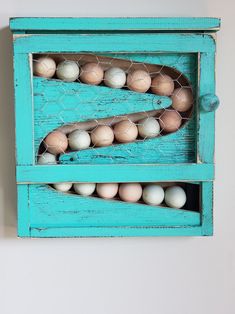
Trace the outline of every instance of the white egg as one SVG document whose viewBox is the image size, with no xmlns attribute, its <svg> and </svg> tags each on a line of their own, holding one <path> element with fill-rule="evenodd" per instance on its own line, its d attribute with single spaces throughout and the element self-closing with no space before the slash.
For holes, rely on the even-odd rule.
<svg viewBox="0 0 235 314">
<path fill-rule="evenodd" d="M 163 188 L 159 185 L 155 184 L 148 184 L 148 185 L 144 187 L 142 198 L 145 203 L 151 205 L 159 205 L 163 202 L 164 198 L 164 192 Z"/>
<path fill-rule="evenodd" d="M 149 117 L 144 119 L 143 119 L 138 122 L 138 127 L 139 135 L 143 138 L 150 138 L 155 137 L 159 134 L 160 130 L 160 126 L 157 120 L 153 117 Z"/>
<path fill-rule="evenodd" d="M 181 208 L 185 205 L 186 201 L 186 194 L 183 188 L 179 186 L 171 186 L 173 187 L 168 187 L 165 192 L 165 203 L 170 207 L 177 208 Z"/>
<path fill-rule="evenodd" d="M 40 76 L 41 77 L 50 78 L 54 76 L 56 69 L 56 64 L 54 60 L 52 58 L 48 57 L 41 57 L 33 61 L 33 69 L 34 75 Z"/>
<path fill-rule="evenodd" d="M 104 78 L 104 84 L 112 88 L 121 88 L 125 85 L 126 81 L 126 75 L 125 71 L 120 68 L 116 67 L 111 67 L 113 68 L 109 68 L 105 73 Z"/>
<path fill-rule="evenodd" d="M 69 82 L 73 82 L 73 81 L 77 80 L 80 72 L 78 64 L 74 61 L 72 61 L 66 60 L 68 61 L 63 61 L 58 64 L 56 72 L 57 77 L 62 80 Z"/>
<path fill-rule="evenodd" d="M 90 146 L 91 140 L 90 136 L 87 131 L 83 130 L 76 130 L 72 132 L 71 132 L 68 137 L 69 145 L 72 150 L 79 150 L 88 148 Z"/>
<path fill-rule="evenodd" d="M 38 160 L 38 164 L 42 165 L 53 164 L 57 164 L 56 157 L 56 156 L 50 153 L 46 152 L 39 156 Z"/>
<path fill-rule="evenodd" d="M 76 193 L 84 196 L 88 196 L 93 194 L 95 190 L 96 186 L 96 184 L 94 183 L 75 183 L 74 182 L 73 187 Z"/>
<path fill-rule="evenodd" d="M 62 192 L 66 192 L 70 190 L 72 186 L 72 183 L 64 182 L 60 182 L 62 183 L 57 183 L 53 184 L 53 187 L 58 191 Z"/>
</svg>

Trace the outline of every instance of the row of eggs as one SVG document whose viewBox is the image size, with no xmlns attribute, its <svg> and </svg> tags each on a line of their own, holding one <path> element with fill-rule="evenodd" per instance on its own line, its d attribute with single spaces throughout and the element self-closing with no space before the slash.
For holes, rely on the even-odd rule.
<svg viewBox="0 0 235 314">
<path fill-rule="evenodd" d="M 143 202 L 149 205 L 161 205 L 164 201 L 167 206 L 175 208 L 182 208 L 185 204 L 187 199 L 186 194 L 183 188 L 177 185 L 167 186 L 164 191 L 164 185 L 153 183 L 143 186 L 139 183 L 83 183 L 69 183 L 65 182 L 53 184 L 53 187 L 58 191 L 63 192 L 67 192 L 72 189 L 78 194 L 84 196 L 91 196 L 96 192 L 97 196 L 104 199 L 112 199 L 118 195 L 121 201 L 136 203 L 142 198 Z"/>
<path fill-rule="evenodd" d="M 151 92 L 158 95 L 167 96 L 171 96 L 172 100 L 172 107 L 179 112 L 184 112 L 189 110 L 193 103 L 193 97 L 191 88 L 185 87 L 174 88 L 174 80 L 168 75 L 160 73 L 151 78 L 150 74 L 144 70 L 134 70 L 126 75 L 125 71 L 118 67 L 111 67 L 105 71 L 102 68 L 98 63 L 91 62 L 83 65 L 80 68 L 77 62 L 68 60 L 62 61 L 57 66 L 53 59 L 49 57 L 40 57 L 34 61 L 34 74 L 41 77 L 50 78 L 56 74 L 56 77 L 64 81 L 71 82 L 75 81 L 79 78 L 83 83 L 94 85 L 99 85 L 102 81 L 107 86 L 114 88 L 122 88 L 126 85 L 132 91 L 144 93 L 151 89 Z"/>
<path fill-rule="evenodd" d="M 89 135 L 88 131 L 77 129 L 67 135 L 58 130 L 49 133 L 44 140 L 44 145 L 47 151 L 48 152 L 55 155 L 65 152 L 69 146 L 71 150 L 78 150 L 90 148 L 91 143 L 97 147 L 103 147 L 111 145 L 115 139 L 118 143 L 129 143 L 135 141 L 139 135 L 143 139 L 156 137 L 160 132 L 161 128 L 165 131 L 171 132 L 175 131 L 180 127 L 182 118 L 176 111 L 166 110 L 160 117 L 159 121 L 153 117 L 149 117 L 141 120 L 136 124 L 129 120 L 124 120 L 115 124 L 113 128 L 107 125 L 99 125 L 92 130 Z"/>
</svg>

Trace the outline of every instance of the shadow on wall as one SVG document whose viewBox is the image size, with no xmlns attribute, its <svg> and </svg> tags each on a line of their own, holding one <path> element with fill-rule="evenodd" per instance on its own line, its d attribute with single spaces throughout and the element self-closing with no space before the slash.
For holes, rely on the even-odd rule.
<svg viewBox="0 0 235 314">
<path fill-rule="evenodd" d="M 14 128 L 14 103 L 13 74 L 12 41 L 12 35 L 9 28 L 0 29 L 0 141 L 1 145 L 0 156 L 0 238 L 16 237 L 16 195 L 15 172 L 15 147 Z"/>
</svg>

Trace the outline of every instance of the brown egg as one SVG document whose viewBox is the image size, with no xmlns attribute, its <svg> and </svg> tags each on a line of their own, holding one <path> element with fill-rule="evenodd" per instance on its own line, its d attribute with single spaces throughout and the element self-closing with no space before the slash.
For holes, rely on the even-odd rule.
<svg viewBox="0 0 235 314">
<path fill-rule="evenodd" d="M 184 112 L 190 109 L 193 104 L 193 97 L 192 92 L 190 88 L 181 87 L 174 90 L 174 91 L 171 98 L 172 98 L 172 107 L 176 110 L 180 112 Z"/>
<path fill-rule="evenodd" d="M 117 141 L 121 143 L 128 143 L 133 141 L 137 138 L 138 134 L 138 129 L 136 125 L 132 122 L 128 120 L 123 120 L 115 125 L 114 128 L 114 134 Z"/>
<path fill-rule="evenodd" d="M 104 75 L 104 71 L 103 70 L 99 65 L 100 64 L 92 63 L 88 63 L 84 65 L 83 65 L 81 69 L 81 73 L 80 78 L 82 82 L 87 84 L 96 85 L 100 84 L 103 79 Z"/>
<path fill-rule="evenodd" d="M 121 183 L 119 187 L 119 196 L 121 200 L 128 202 L 136 202 L 141 198 L 142 194 L 142 186 L 138 183 Z"/>
<path fill-rule="evenodd" d="M 45 138 L 44 143 L 45 148 L 46 146 L 47 151 L 51 153 L 56 155 L 65 152 L 68 146 L 68 140 L 65 134 L 59 131 L 53 131 Z"/>
<path fill-rule="evenodd" d="M 96 187 L 97 194 L 102 198 L 106 199 L 110 199 L 114 197 L 117 194 L 118 190 L 118 183 L 98 183 Z"/>
<path fill-rule="evenodd" d="M 172 94 L 174 90 L 174 83 L 171 77 L 167 75 L 163 74 L 159 74 L 152 79 L 151 87 L 151 91 L 155 94 L 159 95 L 168 96 L 172 95 Z"/>
<path fill-rule="evenodd" d="M 159 119 L 159 122 L 161 127 L 164 132 L 172 132 L 176 131 L 180 128 L 182 120 L 181 116 L 180 115 L 177 111 L 173 110 L 165 110 L 162 114 Z"/>
<path fill-rule="evenodd" d="M 151 84 L 151 78 L 148 72 L 147 72 L 143 70 L 137 70 L 133 72 L 128 74 L 127 79 L 127 85 L 129 89 L 133 91 L 140 92 L 144 93 L 145 92 L 150 88 Z"/>
<path fill-rule="evenodd" d="M 101 125 L 97 127 L 91 132 L 91 140 L 94 145 L 100 147 L 108 146 L 112 144 L 114 139 L 114 134 L 112 128 L 108 126 L 102 125 Z"/>
</svg>

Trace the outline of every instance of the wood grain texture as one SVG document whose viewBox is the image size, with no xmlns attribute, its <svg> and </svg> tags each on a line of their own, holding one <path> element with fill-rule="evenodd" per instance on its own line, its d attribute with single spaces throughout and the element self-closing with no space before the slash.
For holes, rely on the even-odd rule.
<svg viewBox="0 0 235 314">
<path fill-rule="evenodd" d="M 126 90 L 117 90 L 102 86 L 91 86 L 78 83 L 67 83 L 57 80 L 47 80 L 34 77 L 35 143 L 35 152 L 37 152 L 40 144 L 43 139 L 48 133 L 57 128 L 61 127 L 63 131 L 67 133 L 77 128 L 82 129 L 91 129 L 98 125 L 96 120 L 92 122 L 91 118 L 100 119 L 108 116 L 112 118 L 105 120 L 98 120 L 102 123 L 107 123 L 112 125 L 122 119 L 119 115 L 134 112 L 142 112 L 143 114 L 135 114 L 128 117 L 135 122 L 146 116 L 154 115 L 153 109 L 161 109 L 169 105 L 169 98 L 165 97 L 159 98 L 152 94 L 145 94 L 137 93 Z M 128 144 L 111 146 L 107 148 L 92 149 L 64 155 L 60 159 L 62 163 L 125 163 L 191 163 L 196 161 L 196 132 L 197 128 L 196 121 L 197 120 L 195 113 L 186 124 L 176 133 L 158 137 L 150 140 L 140 141 Z M 169 72 L 169 70 L 178 84 L 176 78 L 179 77 L 180 84 L 190 84 L 194 91 L 196 83 L 196 76 L 197 60 L 195 54 L 119 54 L 119 62 L 132 59 L 136 66 L 142 62 L 147 66 L 153 66 L 159 68 L 164 65 L 163 71 Z M 110 62 L 109 58 L 102 57 L 101 63 Z M 87 60 L 87 56 L 81 55 L 81 60 Z M 155 104 L 161 99 L 161 104 L 157 105 Z M 79 60 L 79 55 L 77 55 L 76 60 Z M 72 123 L 76 121 L 79 121 L 74 125 Z M 184 74 L 179 76 L 179 72 Z M 91 119 L 88 123 L 87 119 Z"/>
<path fill-rule="evenodd" d="M 111 165 L 92 165 L 60 165 L 46 166 L 42 165 L 34 166 L 18 166 L 16 173 L 18 183 L 43 183 L 68 182 L 145 182 L 168 181 L 209 181 L 214 179 L 214 164 L 168 164 L 164 165 L 154 164 L 145 165 L 137 164 L 119 165 L 121 164 Z"/>
<path fill-rule="evenodd" d="M 213 182 L 203 182 L 201 188 L 201 206 L 203 210 L 202 211 L 202 234 L 205 235 L 209 236 L 213 235 Z"/>
<path fill-rule="evenodd" d="M 148 227 L 159 226 L 193 226 L 200 225 L 200 213 L 187 210 L 168 208 L 167 207 L 153 206 L 137 203 L 131 203 L 114 200 L 106 200 L 92 197 L 88 197 L 59 192 L 45 185 L 31 185 L 29 188 L 29 196 L 31 204 L 31 228 L 37 227 L 41 228 L 56 227 L 110 227 L 121 226 L 125 227 L 136 226 Z"/>
<path fill-rule="evenodd" d="M 214 159 L 215 131 L 215 111 L 210 112 L 206 112 L 201 107 L 199 118 L 198 143 L 198 158 L 200 162 L 213 163 Z M 211 94 L 215 94 L 215 55 L 212 53 L 200 53 L 200 67 L 199 90 L 199 97 L 203 97 L 204 95 Z"/>
<path fill-rule="evenodd" d="M 214 177 L 213 155 L 214 151 L 214 113 L 206 113 L 195 107 L 192 119 L 177 132 L 155 140 L 146 141 L 146 146 L 133 144 L 129 146 L 119 145 L 119 156 L 111 147 L 107 153 L 102 148 L 99 152 L 99 164 L 90 164 L 89 160 L 96 163 L 92 152 L 82 152 L 83 165 L 69 165 L 41 166 L 34 165 L 37 148 L 46 132 L 63 125 L 65 116 L 69 124 L 76 121 L 72 115 L 65 113 L 58 119 L 58 112 L 48 122 L 45 116 L 40 121 L 40 113 L 35 120 L 34 106 L 39 98 L 44 96 L 36 94 L 36 88 L 32 92 L 31 67 L 31 53 L 93 54 L 102 55 L 101 58 L 122 56 L 128 64 L 131 55 L 132 61 L 149 63 L 150 69 L 155 64 L 164 64 L 175 67 L 176 71 L 181 71 L 192 85 L 195 93 L 199 97 L 209 93 L 214 95 L 214 61 L 215 45 L 214 34 L 206 34 L 218 30 L 220 23 L 219 19 L 205 18 L 198 19 L 188 18 L 154 18 L 102 19 L 23 18 L 11 20 L 11 27 L 14 33 L 24 33 L 25 36 L 14 36 L 16 123 L 17 165 L 18 198 L 18 236 L 47 237 L 103 236 L 165 236 L 212 235 L 212 181 Z M 201 188 L 201 212 L 195 212 L 149 206 L 142 204 L 134 204 L 63 194 L 51 189 L 45 184 L 64 181 L 69 182 L 141 182 L 174 181 L 196 182 Z M 127 148 L 136 156 L 144 149 L 147 156 L 144 164 L 136 164 L 140 159 L 130 158 L 126 164 L 120 164 Z M 106 164 L 104 155 L 108 153 L 121 157 L 115 160 L 118 164 Z M 196 71 L 199 64 L 199 90 L 195 90 L 197 82 Z M 49 112 L 50 100 L 47 104 L 44 99 L 45 108 L 37 108 Z M 62 99 L 72 85 L 66 86 L 61 94 Z M 164 155 L 153 155 L 160 148 L 164 148 Z M 121 113 L 120 106 L 117 111 L 111 111 L 113 115 Z M 196 59 L 199 52 L 200 58 L 198 65 Z M 64 103 L 70 106 L 69 97 Z M 196 164 L 196 150 L 199 156 Z M 31 32 L 36 34 L 30 35 L 26 34 Z M 107 112 L 105 117 L 110 117 Z M 133 97 L 132 103 L 136 103 Z M 150 147 L 154 149 L 152 154 Z"/>
<path fill-rule="evenodd" d="M 27 54 L 22 54 L 14 53 L 14 80 L 15 102 L 15 116 L 16 150 L 16 164 L 27 165 L 33 164 L 34 160 L 34 143 L 33 120 L 33 106 L 31 77 L 30 56 Z"/>
<path fill-rule="evenodd" d="M 178 17 L 174 18 L 162 17 L 136 18 L 130 17 L 132 18 L 47 18 L 26 17 L 24 18 L 10 18 L 10 27 L 12 31 L 20 31 L 18 30 L 29 31 L 38 30 L 47 32 L 52 30 L 57 31 L 83 31 L 98 30 L 103 31 L 108 30 L 112 31 L 133 30 L 142 30 L 146 31 L 151 30 L 207 30 L 207 31 L 214 30 L 218 30 L 220 26 L 220 19 L 216 18 L 206 17 L 190 18 L 192 17 Z"/>
<path fill-rule="evenodd" d="M 182 52 L 187 53 L 200 52 L 214 52 L 215 48 L 214 39 L 210 34 L 174 34 L 170 33 L 168 34 L 138 34 L 138 37 L 134 34 L 90 34 L 80 35 L 82 34 L 66 35 L 62 34 L 58 35 L 34 35 L 19 37 L 15 38 L 14 43 L 15 51 L 19 53 L 55 53 L 57 52 L 64 53 L 93 52 L 91 53 L 104 52 L 108 53 L 115 52 L 133 52 Z"/>
<path fill-rule="evenodd" d="M 25 184 L 23 185 L 18 185 L 17 188 L 17 202 L 18 214 L 17 218 L 18 232 L 18 236 L 23 237 L 31 236 L 30 235 L 30 212 L 31 210 L 29 206 L 29 186 Z"/>
</svg>

